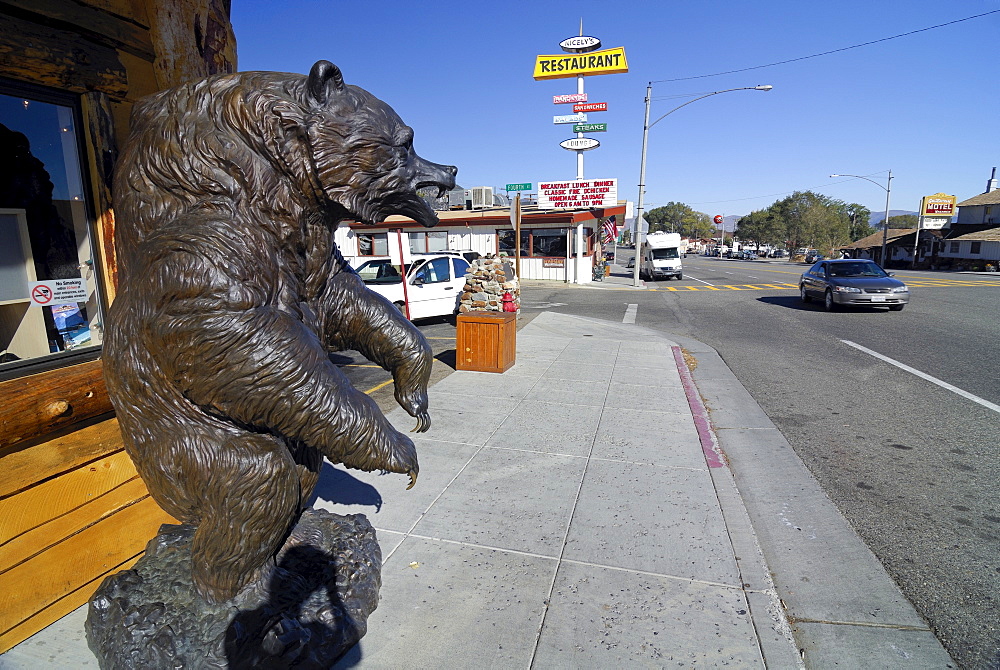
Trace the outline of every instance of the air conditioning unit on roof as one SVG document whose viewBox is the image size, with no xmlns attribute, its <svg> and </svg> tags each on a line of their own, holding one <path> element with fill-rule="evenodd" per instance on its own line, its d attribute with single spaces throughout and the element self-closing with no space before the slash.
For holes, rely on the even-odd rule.
<svg viewBox="0 0 1000 670">
<path fill-rule="evenodd" d="M 493 191 L 492 187 L 482 186 L 480 187 L 474 187 L 466 192 L 467 208 L 473 210 L 489 208 L 493 206 Z"/>
</svg>

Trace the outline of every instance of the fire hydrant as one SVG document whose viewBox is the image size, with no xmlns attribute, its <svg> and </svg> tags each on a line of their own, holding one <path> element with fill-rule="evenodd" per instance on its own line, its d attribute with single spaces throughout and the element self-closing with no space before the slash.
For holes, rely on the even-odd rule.
<svg viewBox="0 0 1000 670">
<path fill-rule="evenodd" d="M 502 295 L 503 311 L 506 312 L 517 312 L 517 306 L 511 293 L 508 291 Z"/>
</svg>

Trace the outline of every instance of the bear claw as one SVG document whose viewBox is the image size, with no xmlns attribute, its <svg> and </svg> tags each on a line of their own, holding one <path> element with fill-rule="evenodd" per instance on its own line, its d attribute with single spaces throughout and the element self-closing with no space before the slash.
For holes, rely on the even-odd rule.
<svg viewBox="0 0 1000 670">
<path fill-rule="evenodd" d="M 409 432 L 426 432 L 431 426 L 431 420 L 429 414 L 425 411 L 417 415 L 417 425 Z"/>
<path fill-rule="evenodd" d="M 407 490 L 412 489 L 416 483 L 417 477 L 417 471 L 411 470 L 407 473 L 411 481 L 407 487 Z"/>
</svg>

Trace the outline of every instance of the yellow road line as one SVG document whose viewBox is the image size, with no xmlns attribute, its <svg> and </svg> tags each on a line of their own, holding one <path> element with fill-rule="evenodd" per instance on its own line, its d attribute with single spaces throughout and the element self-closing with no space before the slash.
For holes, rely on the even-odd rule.
<svg viewBox="0 0 1000 670">
<path fill-rule="evenodd" d="M 370 394 L 388 385 L 393 383 L 392 379 L 384 382 L 364 392 L 366 394 Z"/>
</svg>

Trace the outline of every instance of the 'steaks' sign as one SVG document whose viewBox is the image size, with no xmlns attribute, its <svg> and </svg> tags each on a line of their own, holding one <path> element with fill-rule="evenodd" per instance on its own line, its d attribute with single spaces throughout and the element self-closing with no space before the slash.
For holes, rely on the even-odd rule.
<svg viewBox="0 0 1000 670">
<path fill-rule="evenodd" d="M 539 80 L 611 74 L 628 72 L 628 67 L 624 47 L 619 47 L 610 49 L 582 54 L 570 55 L 537 55 L 533 78 Z"/>
<path fill-rule="evenodd" d="M 538 187 L 538 209 L 569 208 L 608 207 L 617 205 L 617 179 L 606 179 L 604 180 L 582 180 L 555 182 L 539 182 Z"/>
</svg>

